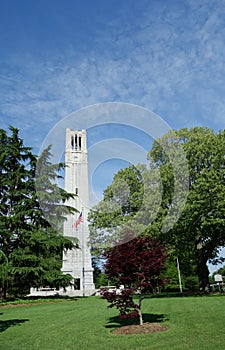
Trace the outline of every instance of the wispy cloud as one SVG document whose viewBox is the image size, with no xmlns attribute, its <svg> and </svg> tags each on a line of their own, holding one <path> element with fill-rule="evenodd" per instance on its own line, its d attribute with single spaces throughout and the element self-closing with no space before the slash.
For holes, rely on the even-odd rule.
<svg viewBox="0 0 225 350">
<path fill-rule="evenodd" d="M 191 126 L 196 124 L 212 126 L 217 129 L 225 127 L 225 89 L 223 81 L 225 74 L 225 62 L 223 58 L 225 35 L 225 21 L 222 15 L 223 11 L 224 1 L 218 2 L 216 6 L 210 1 L 187 1 L 187 2 L 168 4 L 161 2 L 159 6 L 155 2 L 150 3 L 146 2 L 142 10 L 129 21 L 122 22 L 125 17 L 125 9 L 121 8 L 121 15 L 107 24 L 107 31 L 102 32 L 100 28 L 95 31 L 97 35 L 91 50 L 77 53 L 75 47 L 70 48 L 66 47 L 64 53 L 56 57 L 49 55 L 46 59 L 36 56 L 18 56 L 10 59 L 8 63 L 0 66 L 2 73 L 0 84 L 1 92 L 1 114 L 5 119 L 1 122 L 7 124 L 10 119 L 17 126 L 23 126 L 29 133 L 32 129 L 36 129 L 38 143 L 44 130 L 48 131 L 57 122 L 69 113 L 79 108 L 96 103 L 110 101 L 120 101 L 133 103 L 147 108 L 159 114 L 173 127 Z"/>
</svg>

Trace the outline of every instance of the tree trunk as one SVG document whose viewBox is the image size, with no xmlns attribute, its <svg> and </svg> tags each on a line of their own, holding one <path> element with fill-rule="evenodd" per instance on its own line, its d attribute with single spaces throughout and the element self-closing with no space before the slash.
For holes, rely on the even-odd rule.
<svg viewBox="0 0 225 350">
<path fill-rule="evenodd" d="M 199 286 L 200 292 L 207 293 L 210 291 L 209 273 L 209 271 L 206 262 L 200 261 L 197 264 L 197 272 L 199 280 Z"/>
<path fill-rule="evenodd" d="M 143 295 L 139 294 L 139 304 L 137 310 L 139 318 L 139 324 L 142 325 L 143 325 L 143 319 L 141 309 L 142 296 Z"/>
<path fill-rule="evenodd" d="M 137 308 L 137 310 L 139 318 L 139 323 L 142 327 L 143 323 L 143 320 L 142 313 L 140 309 L 141 308 Z"/>
<path fill-rule="evenodd" d="M 200 292 L 204 293 L 208 293 L 210 291 L 209 272 L 207 265 L 207 260 L 206 253 L 204 250 L 204 246 L 201 240 L 201 236 L 200 234 L 196 236 L 195 241 L 196 253 L 197 273 L 199 281 L 199 288 Z"/>
</svg>

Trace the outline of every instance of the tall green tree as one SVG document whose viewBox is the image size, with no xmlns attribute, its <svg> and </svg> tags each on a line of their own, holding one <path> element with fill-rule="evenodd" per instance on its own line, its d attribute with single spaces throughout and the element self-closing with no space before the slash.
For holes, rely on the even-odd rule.
<svg viewBox="0 0 225 350">
<path fill-rule="evenodd" d="M 69 281 L 69 276 L 63 276 L 60 270 L 62 250 L 74 247 L 73 243 L 61 235 L 58 229 L 61 224 L 61 219 L 66 210 L 74 210 L 71 208 L 66 208 L 62 202 L 72 195 L 63 192 L 61 198 L 53 196 L 51 190 L 50 183 L 58 177 L 57 170 L 63 165 L 53 166 L 49 163 L 50 149 L 45 150 L 37 164 L 37 158 L 32 152 L 32 148 L 24 146 L 23 141 L 19 136 L 19 130 L 13 127 L 9 127 L 9 136 L 5 130 L 0 130 L 0 246 L 2 267 L 0 271 L 1 275 L 0 278 L 3 298 L 9 292 L 13 294 L 26 294 L 31 286 L 39 286 L 45 284 L 49 285 L 57 283 L 62 285 Z M 53 212 L 55 219 L 55 227 L 51 226 L 48 216 L 44 216 L 37 197 L 37 193 L 43 197 L 50 207 L 57 208 L 57 212 Z M 38 182 L 39 190 L 35 187 L 35 170 L 39 167 L 45 173 L 45 177 L 40 175 Z"/>
<path fill-rule="evenodd" d="M 158 172 L 153 169 L 149 169 L 144 165 L 138 165 L 136 166 L 132 165 L 127 168 L 119 170 L 114 176 L 112 184 L 105 189 L 103 199 L 89 211 L 89 217 L 90 241 L 93 251 L 99 254 L 105 248 L 112 246 L 125 237 L 128 232 L 133 234 L 133 238 L 144 232 L 149 225 L 157 216 L 161 202 L 161 184 Z"/>
<path fill-rule="evenodd" d="M 95 244 L 101 246 L 102 242 L 108 243 L 108 238 L 116 232 L 125 232 L 126 222 L 137 235 L 142 231 L 159 239 L 166 244 L 168 250 L 173 252 L 171 258 L 179 258 L 181 270 L 186 279 L 191 276 L 194 280 L 195 273 L 198 277 L 200 291 L 209 291 L 209 271 L 207 265 L 210 262 L 216 263 L 224 260 L 219 254 L 220 248 L 225 245 L 225 209 L 224 205 L 225 191 L 225 131 L 216 132 L 206 127 L 194 127 L 189 130 L 185 129 L 170 132 L 154 142 L 148 155 L 149 163 L 149 168 L 141 166 L 138 171 L 141 176 L 138 183 L 133 176 L 129 186 L 132 194 L 132 187 L 142 189 L 135 194 L 138 199 L 138 206 L 134 206 L 135 210 L 130 210 L 131 204 L 126 212 L 123 209 L 120 192 L 113 191 L 113 202 L 117 204 L 120 210 L 112 212 L 104 210 L 109 204 L 106 194 L 110 193 L 116 182 L 120 184 L 120 179 L 125 181 L 131 171 L 135 173 L 134 168 L 123 169 L 115 175 L 112 185 L 107 188 L 103 199 L 91 212 L 90 217 L 91 239 Z M 132 196 L 128 196 L 129 200 L 133 200 Z M 136 220 L 131 220 L 132 216 Z"/>
<path fill-rule="evenodd" d="M 205 291 L 209 290 L 209 271 L 206 263 L 221 261 L 222 259 L 219 255 L 219 248 L 225 244 L 225 209 L 224 205 L 225 187 L 225 135 L 224 131 L 216 133 L 211 129 L 204 127 L 195 127 L 189 130 L 184 129 L 174 132 L 172 138 L 170 133 L 164 136 L 162 140 L 155 141 L 152 149 L 149 153 L 152 163 L 158 166 L 160 170 L 163 183 L 167 194 L 164 198 L 164 204 L 166 212 L 170 208 L 174 189 L 173 182 L 174 180 L 170 162 L 165 151 L 170 144 L 176 142 L 182 145 L 185 152 L 189 167 L 189 192 L 184 210 L 178 221 L 171 230 L 163 235 L 163 240 L 167 242 L 174 247 L 184 265 L 188 266 L 188 260 L 194 262 L 199 280 L 199 286 L 201 291 Z"/>
<path fill-rule="evenodd" d="M 126 225 L 137 212 L 139 210 L 142 203 L 142 199 L 144 190 L 141 171 L 135 166 L 131 165 L 130 167 L 119 170 L 117 174 L 115 174 L 112 184 L 107 187 L 104 192 L 104 199 L 90 210 L 89 215 L 90 241 L 92 250 L 98 254 L 103 249 L 114 244 L 117 240 L 121 239 L 121 226 Z"/>
<path fill-rule="evenodd" d="M 32 175 L 35 177 L 35 187 L 36 195 L 35 200 L 41 210 L 41 214 L 40 218 L 44 218 L 45 222 L 49 224 L 58 230 L 62 230 L 62 225 L 68 214 L 72 212 L 78 212 L 77 209 L 65 204 L 69 199 L 75 197 L 75 195 L 66 191 L 60 187 L 59 188 L 58 181 L 63 177 L 59 174 L 64 168 L 64 163 L 52 164 L 50 160 L 52 156 L 51 151 L 51 144 L 45 149 L 43 150 L 41 154 L 38 158 L 35 165 L 35 174 Z M 37 212 L 40 214 L 40 211 Z"/>
</svg>

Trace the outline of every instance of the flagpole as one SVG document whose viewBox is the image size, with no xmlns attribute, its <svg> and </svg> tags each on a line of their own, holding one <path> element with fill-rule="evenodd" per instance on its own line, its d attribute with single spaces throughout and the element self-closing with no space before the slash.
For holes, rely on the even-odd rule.
<svg viewBox="0 0 225 350">
<path fill-rule="evenodd" d="M 180 291 L 182 294 L 182 287 L 181 276 L 180 272 L 179 261 L 177 257 L 177 265 L 178 277 L 179 281 Z"/>
</svg>

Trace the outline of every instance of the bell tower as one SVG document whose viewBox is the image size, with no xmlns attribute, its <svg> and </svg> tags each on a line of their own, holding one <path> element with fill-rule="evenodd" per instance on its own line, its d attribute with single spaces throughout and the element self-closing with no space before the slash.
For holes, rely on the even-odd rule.
<svg viewBox="0 0 225 350">
<path fill-rule="evenodd" d="M 65 163 L 65 190 L 76 195 L 75 199 L 69 199 L 67 204 L 78 209 L 79 212 L 68 216 L 64 224 L 64 236 L 78 238 L 80 249 L 70 250 L 63 254 L 63 259 L 62 270 L 64 274 L 68 273 L 72 275 L 74 279 L 74 285 L 71 287 L 67 287 L 66 294 L 73 295 L 90 295 L 95 293 L 95 287 L 93 281 L 93 270 L 91 260 L 90 248 L 88 244 L 89 235 L 87 219 L 89 204 L 88 173 L 88 158 L 86 136 L 86 130 L 76 130 L 66 129 L 66 136 Z"/>
</svg>

